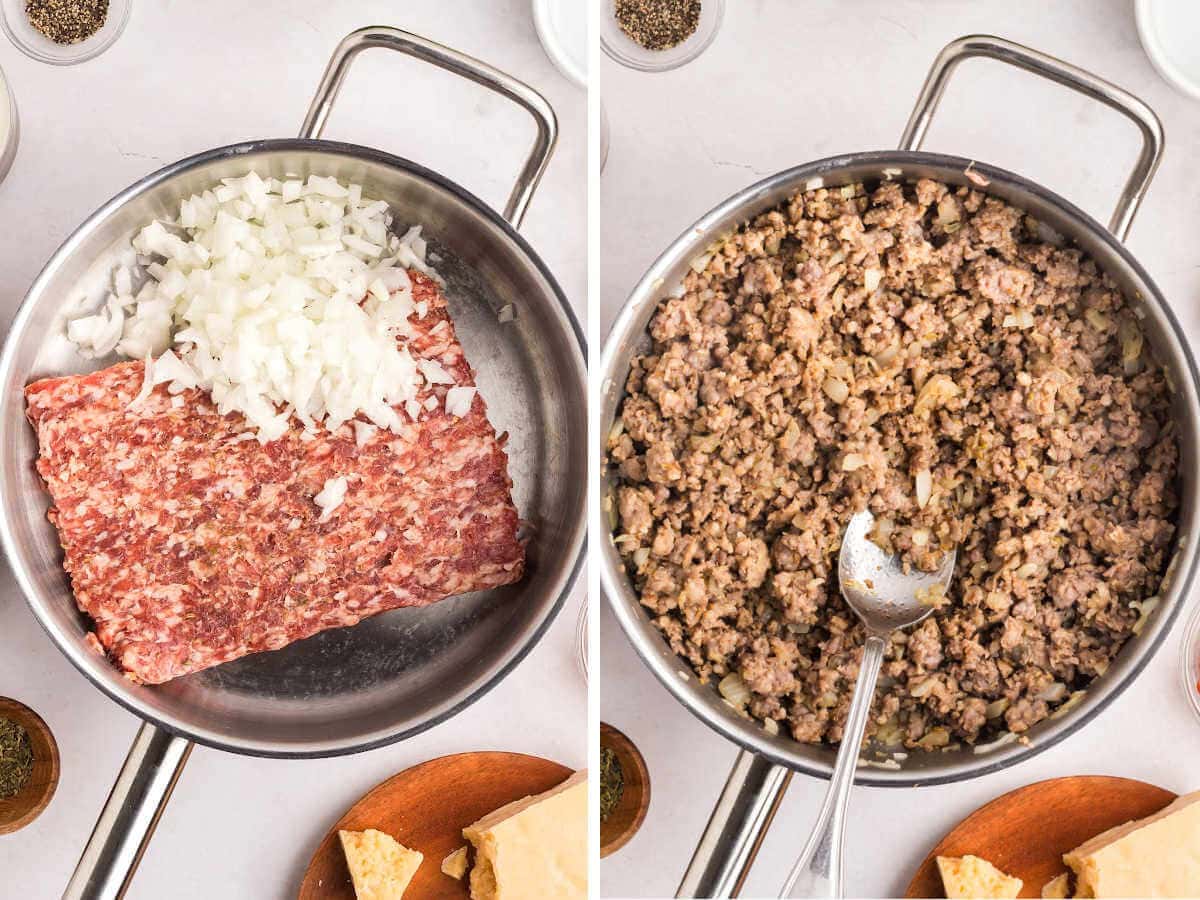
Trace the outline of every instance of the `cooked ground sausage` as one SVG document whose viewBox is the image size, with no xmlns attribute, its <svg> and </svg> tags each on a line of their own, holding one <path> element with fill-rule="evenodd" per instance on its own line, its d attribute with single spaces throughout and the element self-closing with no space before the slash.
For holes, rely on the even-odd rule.
<svg viewBox="0 0 1200 900">
<path fill-rule="evenodd" d="M 924 624 L 892 638 L 869 731 L 884 745 L 931 748 L 1026 731 L 1103 672 L 1135 628 L 1143 605 L 1159 589 L 1174 531 L 1178 450 L 1166 379 L 1142 338 L 1137 318 L 1111 280 L 1077 249 L 1058 246 L 1017 209 L 980 191 L 923 181 L 804 191 L 740 229 L 693 266 L 679 295 L 663 299 L 650 325 L 651 351 L 633 360 L 620 418 L 607 440 L 618 546 L 644 605 L 671 645 L 705 679 L 734 678 L 750 715 L 786 724 L 797 741 L 839 741 L 861 654 L 863 631 L 839 595 L 835 557 L 851 514 L 868 507 L 877 517 L 876 540 L 922 569 L 932 569 L 950 546 L 960 553 L 951 589 Z"/>
</svg>

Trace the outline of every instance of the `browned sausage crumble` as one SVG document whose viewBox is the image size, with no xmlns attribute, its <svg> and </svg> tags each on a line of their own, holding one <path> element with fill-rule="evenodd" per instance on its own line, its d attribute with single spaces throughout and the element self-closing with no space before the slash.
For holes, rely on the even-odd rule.
<svg viewBox="0 0 1200 900">
<path fill-rule="evenodd" d="M 1021 734 L 1100 676 L 1155 603 L 1174 530 L 1178 452 L 1166 378 L 1143 341 L 1136 316 L 1112 281 L 1084 253 L 1050 243 L 1024 213 L 979 191 L 923 181 L 807 191 L 749 223 L 695 262 L 679 296 L 663 300 L 650 326 L 653 349 L 633 361 L 620 418 L 608 438 L 615 539 L 644 605 L 673 648 L 735 705 L 804 742 L 839 741 L 861 655 L 863 630 L 839 594 L 835 556 L 850 515 L 869 506 L 878 521 L 877 539 L 929 570 L 952 545 L 960 552 L 951 588 L 927 621 L 890 641 L 869 732 L 881 746 L 927 749 Z"/>
</svg>

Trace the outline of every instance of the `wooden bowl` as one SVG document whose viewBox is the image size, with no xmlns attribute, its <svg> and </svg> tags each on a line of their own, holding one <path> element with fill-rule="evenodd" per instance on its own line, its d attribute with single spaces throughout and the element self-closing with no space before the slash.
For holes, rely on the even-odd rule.
<svg viewBox="0 0 1200 900">
<path fill-rule="evenodd" d="M 633 743 L 620 730 L 601 722 L 600 747 L 612 749 L 622 769 L 624 788 L 618 805 L 601 825 L 600 854 L 602 859 L 624 846 L 640 828 L 647 814 L 651 793 L 649 774 L 643 756 Z"/>
<path fill-rule="evenodd" d="M 298 894 L 299 900 L 355 900 L 355 893 L 337 832 L 342 829 L 358 831 L 371 827 L 390 835 L 404 845 L 426 855 L 405 894 L 415 900 L 468 900 L 469 882 L 456 880 L 441 872 L 440 863 L 449 853 L 467 844 L 462 829 L 510 802 L 548 791 L 571 776 L 571 769 L 550 760 L 524 754 L 484 751 L 443 757 L 406 769 L 367 792 L 328 832 L 309 863 Z"/>
<path fill-rule="evenodd" d="M 1086 841 L 1112 827 L 1157 813 L 1177 797 L 1173 792 L 1133 779 L 1105 776 L 1070 776 L 1039 782 L 1011 791 L 978 809 L 947 834 L 928 855 L 906 890 L 906 898 L 939 898 L 945 896 L 935 857 L 977 855 L 1024 882 L 1020 897 L 1040 898 L 1042 886 L 1054 877 L 1067 871 L 1061 857 Z"/>
<path fill-rule="evenodd" d="M 28 707 L 12 699 L 0 697 L 0 718 L 7 718 L 20 724 L 29 734 L 33 758 L 33 771 L 25 786 L 14 796 L 7 799 L 0 799 L 0 835 L 12 833 L 31 823 L 48 805 L 57 787 L 60 773 L 60 761 L 57 743 L 45 722 Z"/>
</svg>

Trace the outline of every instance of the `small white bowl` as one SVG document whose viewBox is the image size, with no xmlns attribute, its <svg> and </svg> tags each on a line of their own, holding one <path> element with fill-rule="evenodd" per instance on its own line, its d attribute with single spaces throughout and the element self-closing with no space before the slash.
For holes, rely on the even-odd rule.
<svg viewBox="0 0 1200 900">
<path fill-rule="evenodd" d="M 1164 79 L 1179 91 L 1195 99 L 1200 99 L 1200 4 L 1192 0 L 1136 0 L 1135 15 L 1140 40 L 1154 67 Z"/>
<path fill-rule="evenodd" d="M 548 56 L 563 75 L 580 87 L 587 87 L 588 51 L 588 4 L 582 0 L 532 0 L 533 16 L 536 32 Z"/>
<path fill-rule="evenodd" d="M 623 31 L 616 18 L 614 0 L 600 0 L 604 4 L 601 16 L 601 46 L 608 56 L 626 66 L 640 71 L 653 72 L 669 71 L 684 65 L 698 57 L 715 39 L 723 21 L 725 6 L 724 0 L 702 0 L 699 22 L 695 31 L 689 38 L 674 47 L 663 50 L 649 50 L 633 40 Z"/>
<path fill-rule="evenodd" d="M 132 0 L 110 0 L 105 23 L 97 32 L 85 40 L 72 44 L 58 44 L 51 40 L 31 25 L 25 12 L 25 0 L 0 0 L 0 25 L 13 44 L 29 57 L 48 64 L 64 66 L 78 64 L 97 57 L 115 43 L 125 29 L 131 13 Z"/>
</svg>

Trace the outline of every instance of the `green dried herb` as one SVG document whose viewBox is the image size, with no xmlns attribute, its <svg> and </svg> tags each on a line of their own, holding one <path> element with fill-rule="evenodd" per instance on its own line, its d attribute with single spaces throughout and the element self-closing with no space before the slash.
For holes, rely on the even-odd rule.
<svg viewBox="0 0 1200 900">
<path fill-rule="evenodd" d="M 89 38 L 104 26 L 108 14 L 109 0 L 25 0 L 25 11 L 30 24 L 52 41 L 61 45 L 78 43 Z"/>
<path fill-rule="evenodd" d="M 15 797 L 31 778 L 33 768 L 33 756 L 30 738 L 26 729 L 15 721 L 5 718 L 0 718 L 0 800 Z"/>
<path fill-rule="evenodd" d="M 624 790 L 623 772 L 620 762 L 615 752 L 610 748 L 602 748 L 601 752 L 600 811 L 600 818 L 601 824 L 609 817 L 619 804 Z"/>
</svg>

